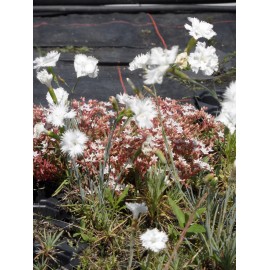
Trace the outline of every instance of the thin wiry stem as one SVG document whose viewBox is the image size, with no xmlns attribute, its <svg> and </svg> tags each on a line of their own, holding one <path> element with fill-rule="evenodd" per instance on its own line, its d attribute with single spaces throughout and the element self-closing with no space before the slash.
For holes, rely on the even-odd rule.
<svg viewBox="0 0 270 270">
<path fill-rule="evenodd" d="M 170 265 L 173 260 L 177 254 L 179 248 L 183 241 L 186 234 L 188 230 L 188 229 L 193 221 L 196 213 L 196 211 L 206 199 L 208 195 L 208 192 L 206 192 L 202 197 L 196 206 L 193 212 L 189 217 L 188 221 L 185 227 L 182 232 L 178 241 L 174 248 L 174 249 L 169 259 L 164 268 L 164 270 L 169 270 Z"/>
<path fill-rule="evenodd" d="M 158 112 L 159 119 L 162 130 L 162 134 L 164 139 L 165 147 L 166 145 L 167 152 L 169 156 L 170 162 L 173 169 L 173 176 L 174 176 L 176 181 L 175 181 L 179 189 L 179 190 L 182 194 L 183 198 L 187 203 L 191 210 L 193 210 L 193 206 L 184 193 L 182 189 L 181 183 L 180 185 L 181 180 L 179 177 L 177 168 L 175 166 L 174 159 L 173 161 L 172 151 L 170 146 L 168 142 L 167 136 L 162 122 L 162 116 L 160 108 L 156 91 L 155 87 L 153 85 L 154 91 L 154 95 Z"/>
<path fill-rule="evenodd" d="M 82 188 L 81 180 L 80 176 L 76 163 L 74 159 L 72 159 L 72 163 L 74 170 L 76 178 L 78 182 L 81 196 L 82 201 L 84 204 L 85 199 L 84 190 Z"/>
<path fill-rule="evenodd" d="M 71 93 L 74 93 L 76 87 L 79 81 L 79 79 L 82 77 L 78 77 L 76 80 L 76 82 L 74 86 L 71 90 Z"/>
</svg>

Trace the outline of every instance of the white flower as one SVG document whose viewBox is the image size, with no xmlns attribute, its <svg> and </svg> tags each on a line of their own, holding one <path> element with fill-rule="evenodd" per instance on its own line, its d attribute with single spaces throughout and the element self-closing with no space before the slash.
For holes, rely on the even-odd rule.
<svg viewBox="0 0 270 270">
<path fill-rule="evenodd" d="M 135 57 L 133 61 L 129 64 L 129 69 L 130 71 L 134 71 L 134 70 L 142 68 L 146 68 L 146 66 L 150 57 L 150 54 L 148 53 L 144 54 L 141 54 Z"/>
<path fill-rule="evenodd" d="M 77 54 L 75 57 L 74 63 L 74 67 L 77 74 L 77 79 L 78 77 L 87 76 L 93 78 L 97 77 L 98 73 L 99 70 L 97 65 L 98 61 L 95 57 L 91 56 L 87 56 L 83 54 Z"/>
<path fill-rule="evenodd" d="M 171 50 L 166 49 L 162 49 L 161 47 L 152 48 L 150 52 L 150 57 L 148 63 L 150 65 L 157 65 L 161 66 L 173 64 L 176 58 L 178 50 L 178 46 L 173 46 Z"/>
<path fill-rule="evenodd" d="M 188 20 L 193 24 L 191 25 L 185 24 L 184 26 L 188 31 L 189 29 L 189 34 L 197 40 L 198 39 L 202 37 L 207 39 L 211 39 L 216 33 L 212 30 L 213 26 L 213 25 L 208 23 L 204 21 L 200 21 L 196 18 L 194 18 L 188 17 Z"/>
<path fill-rule="evenodd" d="M 57 62 L 61 54 L 56 51 L 50 51 L 47 55 L 43 57 L 39 57 L 35 59 L 33 63 L 35 64 L 34 67 L 34 69 L 38 69 L 42 67 L 52 67 L 56 66 L 56 62 Z"/>
<path fill-rule="evenodd" d="M 226 90 L 224 94 L 224 98 L 223 102 L 221 102 L 222 107 L 220 115 L 216 118 L 216 120 L 221 122 L 228 127 L 231 133 L 235 132 L 236 124 L 236 82 L 231 82 L 231 84 L 226 89 Z"/>
<path fill-rule="evenodd" d="M 130 96 L 124 93 L 125 94 L 120 94 L 116 95 L 117 100 L 118 99 L 119 103 L 127 105 L 126 106 L 126 108 L 130 108 L 133 113 L 135 114 L 133 117 L 137 124 L 140 128 L 151 128 L 153 125 L 151 121 L 152 119 L 156 117 L 157 113 L 155 109 L 155 107 L 151 100 L 148 98 L 142 100 L 136 97 L 132 96 Z"/>
<path fill-rule="evenodd" d="M 45 141 L 42 141 L 41 145 L 42 143 L 42 148 L 41 152 L 44 153 L 46 153 L 48 145 L 49 144 Z"/>
<path fill-rule="evenodd" d="M 152 102 L 149 98 L 146 98 L 142 100 L 138 98 L 134 98 L 130 105 L 130 108 L 135 115 L 133 117 L 140 129 L 141 128 L 151 128 L 153 125 L 152 121 L 157 115 L 154 104 Z"/>
<path fill-rule="evenodd" d="M 132 102 L 134 98 L 133 96 L 130 96 L 124 93 L 125 94 L 120 94 L 122 93 L 118 94 L 117 93 L 116 97 L 119 103 L 125 105 L 126 105 L 127 109 L 129 107 Z"/>
<path fill-rule="evenodd" d="M 164 65 L 166 66 L 158 66 L 157 68 L 149 69 L 146 70 L 146 73 L 143 78 L 144 78 L 144 84 L 146 84 L 148 85 L 157 83 L 160 84 L 163 82 L 163 76 L 164 76 L 166 72 L 169 67 L 169 65 Z"/>
<path fill-rule="evenodd" d="M 142 68 L 145 69 L 146 73 L 144 77 L 144 83 L 147 84 L 152 84 L 156 83 L 161 84 L 163 80 L 163 77 L 170 65 L 174 63 L 175 61 L 178 50 L 178 46 L 173 46 L 171 50 L 166 49 L 162 49 L 161 47 L 152 48 L 151 51 L 146 54 L 143 54 L 136 56 L 134 60 L 130 63 L 129 68 L 132 71 L 136 69 Z"/>
<path fill-rule="evenodd" d="M 218 132 L 217 133 L 220 138 L 224 138 L 224 132 L 220 131 Z"/>
<path fill-rule="evenodd" d="M 37 123 L 34 127 L 34 133 L 33 137 L 36 138 L 37 138 L 41 135 L 40 134 L 47 132 L 47 131 L 44 126 L 44 124 L 40 122 L 41 123 Z"/>
<path fill-rule="evenodd" d="M 157 156 L 153 155 L 152 157 L 151 155 L 151 161 L 154 163 L 156 163 L 158 160 Z"/>
<path fill-rule="evenodd" d="M 144 83 L 147 84 L 152 84 L 156 83 L 161 84 L 163 80 L 163 77 L 170 66 L 170 64 L 174 64 L 177 54 L 178 50 L 178 46 L 173 46 L 171 50 L 165 49 L 159 48 L 161 47 L 153 48 L 151 49 L 150 53 L 150 57 L 147 63 L 148 67 L 147 65 L 146 73 L 144 77 Z"/>
<path fill-rule="evenodd" d="M 86 143 L 88 139 L 86 135 L 80 131 L 78 130 L 68 130 L 62 135 L 60 144 L 61 150 L 64 153 L 68 154 L 71 158 L 75 158 L 80 155 L 82 155 L 85 148 L 85 143 Z"/>
<path fill-rule="evenodd" d="M 47 117 L 47 122 L 57 127 L 60 127 L 64 125 L 64 120 L 73 118 L 76 116 L 76 112 L 74 110 L 68 111 L 69 110 L 67 105 L 62 104 L 58 104 L 50 107 L 49 112 L 50 110 L 50 114 Z"/>
<path fill-rule="evenodd" d="M 209 76 L 213 74 L 213 72 L 218 70 L 218 58 L 216 54 L 216 49 L 212 46 L 204 47 L 206 46 L 205 42 L 198 42 L 194 53 L 190 53 L 188 60 L 189 63 L 193 72 L 197 73 L 200 69 L 205 75 Z"/>
<path fill-rule="evenodd" d="M 143 203 L 125 203 L 128 209 L 132 212 L 133 216 L 133 219 L 138 219 L 139 215 L 142 214 L 147 213 L 148 209 L 149 208 L 145 205 L 144 201 Z"/>
<path fill-rule="evenodd" d="M 147 229 L 147 231 L 139 237 L 142 242 L 142 246 L 153 251 L 154 252 L 158 252 L 166 248 L 166 242 L 168 241 L 168 237 L 165 232 L 159 231 L 159 230 L 155 228 L 156 229 Z"/>
<path fill-rule="evenodd" d="M 194 164 L 197 164 L 200 168 L 205 170 L 210 171 L 212 170 L 211 166 L 207 163 L 199 159 L 195 159 L 197 160 L 194 160 Z"/>
<path fill-rule="evenodd" d="M 45 85 L 49 88 L 51 87 L 51 82 L 53 78 L 53 75 L 48 73 L 46 69 L 41 70 L 43 71 L 37 72 L 37 78 L 41 83 Z"/>
<path fill-rule="evenodd" d="M 56 96 L 58 104 L 62 104 L 63 105 L 67 104 L 69 94 L 61 87 L 60 87 L 56 89 L 54 89 L 54 92 Z M 52 99 L 50 93 L 49 95 L 49 91 L 46 96 L 47 102 L 48 100 L 49 105 L 53 106 L 55 105 Z"/>
</svg>

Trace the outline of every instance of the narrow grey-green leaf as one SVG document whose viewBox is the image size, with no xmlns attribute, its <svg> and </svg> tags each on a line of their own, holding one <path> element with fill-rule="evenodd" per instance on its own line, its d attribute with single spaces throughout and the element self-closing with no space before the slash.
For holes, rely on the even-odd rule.
<svg viewBox="0 0 270 270">
<path fill-rule="evenodd" d="M 124 200 L 124 198 L 128 195 L 129 187 L 130 186 L 126 186 L 126 187 L 119 197 L 117 201 L 116 206 L 118 206 L 120 202 Z"/>
</svg>

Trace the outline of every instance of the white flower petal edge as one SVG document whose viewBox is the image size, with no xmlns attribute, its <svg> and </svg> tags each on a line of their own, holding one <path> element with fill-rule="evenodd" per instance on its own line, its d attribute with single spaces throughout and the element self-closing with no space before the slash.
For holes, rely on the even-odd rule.
<svg viewBox="0 0 270 270">
<path fill-rule="evenodd" d="M 169 65 L 164 65 L 166 66 L 159 66 L 156 68 L 152 69 L 148 69 L 146 70 L 146 74 L 143 76 L 144 80 L 144 84 L 150 85 L 153 84 L 157 83 L 160 84 L 163 82 L 163 78 L 165 74 L 169 67 Z"/>
<path fill-rule="evenodd" d="M 139 127 L 140 128 L 152 128 L 153 126 L 152 120 L 157 116 L 157 112 L 154 103 L 149 98 L 141 99 L 138 98 L 134 96 L 130 96 L 124 93 L 125 94 L 117 94 L 116 97 L 118 100 L 120 104 L 125 104 L 127 109 L 128 107 L 134 114 L 133 119 Z"/>
<path fill-rule="evenodd" d="M 216 116 L 216 120 L 221 122 L 226 126 L 227 126 L 232 134 L 235 131 L 236 127 L 236 82 L 231 82 L 229 86 L 230 87 L 227 87 L 225 92 L 223 96 L 224 96 L 224 98 L 223 102 L 221 102 L 222 107 L 221 112 L 217 118 Z"/>
<path fill-rule="evenodd" d="M 47 122 L 52 124 L 52 125 L 56 127 L 60 127 L 64 126 L 65 123 L 64 122 L 65 119 L 70 119 L 75 117 L 76 116 L 76 112 L 74 110 L 68 111 L 69 109 L 67 105 L 63 104 L 59 104 L 50 106 L 48 111 L 50 112 L 47 117 Z"/>
<path fill-rule="evenodd" d="M 210 46 L 206 47 L 206 43 L 204 42 L 197 42 L 196 48 L 194 53 L 190 53 L 188 60 L 189 63 L 193 72 L 197 73 L 200 69 L 205 75 L 209 76 L 213 74 L 213 72 L 218 70 L 218 58 L 216 54 L 216 49 L 212 46 Z"/>
<path fill-rule="evenodd" d="M 159 230 L 155 228 L 156 229 L 147 229 L 147 231 L 139 237 L 142 242 L 142 246 L 146 248 L 147 249 L 149 249 L 154 252 L 158 252 L 166 248 L 166 242 L 168 241 L 168 237 L 165 232 L 159 231 Z"/>
<path fill-rule="evenodd" d="M 51 87 L 51 82 L 53 78 L 53 75 L 48 73 L 46 69 L 41 70 L 43 71 L 37 72 L 37 78 L 41 83 L 45 85 L 49 88 Z"/>
<path fill-rule="evenodd" d="M 140 128 L 152 128 L 153 126 L 152 120 L 157 116 L 157 113 L 155 109 L 155 106 L 149 98 L 146 98 L 142 100 L 138 98 L 134 98 L 130 104 L 129 105 L 130 108 L 134 114 L 133 118 L 136 122 L 136 123 L 139 127 Z"/>
<path fill-rule="evenodd" d="M 39 57 L 35 59 L 33 63 L 34 63 L 34 69 L 38 69 L 42 67 L 52 67 L 56 66 L 56 63 L 59 59 L 60 55 L 61 54 L 56 51 L 51 51 L 44 57 Z"/>
<path fill-rule="evenodd" d="M 133 216 L 133 219 L 138 219 L 139 215 L 142 214 L 147 213 L 148 209 L 149 208 L 145 205 L 144 201 L 143 203 L 125 203 L 128 209 L 132 212 Z"/>
<path fill-rule="evenodd" d="M 83 152 L 86 146 L 85 145 L 88 139 L 86 135 L 80 131 L 78 130 L 68 130 L 62 135 L 60 144 L 61 150 L 63 153 L 68 154 L 71 158 L 75 158 L 83 154 Z"/>
<path fill-rule="evenodd" d="M 130 96 L 124 93 L 125 94 L 120 94 L 122 93 L 118 94 L 117 93 L 116 97 L 119 103 L 125 105 L 126 105 L 127 108 L 131 106 L 130 105 L 132 102 L 134 98 L 133 96 Z"/>
<path fill-rule="evenodd" d="M 141 54 L 135 57 L 133 61 L 129 64 L 129 70 L 132 71 L 136 70 L 137 69 L 146 68 L 146 66 L 149 60 L 150 56 L 150 54 L 148 53 L 144 54 Z"/>
<path fill-rule="evenodd" d="M 60 87 L 56 89 L 54 89 L 54 92 L 56 96 L 58 104 L 62 104 L 63 105 L 67 104 L 68 100 L 68 98 L 69 94 L 61 87 Z M 46 98 L 50 106 L 54 106 L 55 105 L 49 93 L 49 91 L 46 96 Z"/>
<path fill-rule="evenodd" d="M 150 65 L 168 65 L 173 64 L 176 58 L 178 51 L 178 46 L 174 46 L 170 49 L 172 50 L 164 49 L 163 49 L 160 47 L 152 48 L 150 52 L 150 57 L 148 63 Z"/>
<path fill-rule="evenodd" d="M 87 56 L 83 54 L 77 54 L 76 56 L 75 54 L 74 67 L 77 74 L 77 78 L 85 76 L 88 76 L 92 78 L 97 78 L 99 69 L 97 65 L 98 64 L 98 60 L 95 57 L 91 56 Z"/>
<path fill-rule="evenodd" d="M 192 25 L 185 24 L 184 26 L 188 31 L 189 29 L 189 34 L 197 40 L 197 39 L 202 38 L 211 39 L 215 34 L 216 36 L 216 32 L 213 31 L 213 25 L 206 22 L 205 21 L 201 21 L 196 18 L 194 18 L 188 17 L 188 19 L 191 23 Z"/>
</svg>

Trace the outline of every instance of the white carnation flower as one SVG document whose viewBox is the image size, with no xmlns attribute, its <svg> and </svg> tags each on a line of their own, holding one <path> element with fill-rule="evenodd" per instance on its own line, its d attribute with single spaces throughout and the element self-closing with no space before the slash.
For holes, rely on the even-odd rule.
<svg viewBox="0 0 270 270">
<path fill-rule="evenodd" d="M 159 231 L 159 230 L 155 228 L 156 229 L 147 229 L 147 231 L 139 237 L 142 242 L 142 246 L 146 248 L 147 249 L 149 249 L 154 252 L 158 252 L 166 248 L 166 242 L 168 241 L 168 237 L 165 232 Z"/>
<path fill-rule="evenodd" d="M 221 101 L 222 107 L 221 112 L 219 116 L 215 119 L 221 122 L 228 127 L 231 133 L 235 132 L 236 124 L 236 82 L 231 82 L 231 83 L 228 88 L 227 86 L 225 93 L 224 94 L 224 99 L 222 103 Z"/>
<path fill-rule="evenodd" d="M 61 54 L 56 51 L 50 51 L 47 55 L 43 57 L 39 57 L 35 59 L 33 63 L 34 63 L 34 69 L 38 69 L 42 67 L 52 67 L 56 66 L 56 63 L 59 59 L 60 55 Z"/>
<path fill-rule="evenodd" d="M 82 155 L 85 148 L 85 143 L 86 143 L 88 139 L 86 135 L 80 131 L 78 130 L 68 130 L 62 135 L 60 144 L 61 150 L 63 153 L 68 154 L 71 158 L 75 158 L 80 155 Z"/>
<path fill-rule="evenodd" d="M 67 104 L 69 94 L 61 87 L 58 88 L 53 90 L 57 99 L 58 104 L 63 104 L 63 105 Z M 49 92 L 48 92 L 46 96 L 47 102 L 48 100 L 49 105 L 54 106 L 54 103 Z"/>
<path fill-rule="evenodd" d="M 92 78 L 93 78 L 97 77 L 98 73 L 99 70 L 97 65 L 98 61 L 95 57 L 91 56 L 87 56 L 83 54 L 77 54 L 76 56 L 75 54 L 74 67 L 77 74 L 77 78 L 84 76 L 88 76 Z"/>
<path fill-rule="evenodd" d="M 146 73 L 144 76 L 144 83 L 150 85 L 148 84 L 152 84 L 156 83 L 161 84 L 163 81 L 163 77 L 170 66 L 170 64 L 174 64 L 177 54 L 178 50 L 178 46 L 173 46 L 171 50 L 165 49 L 160 48 L 160 47 L 156 48 L 152 48 L 150 52 L 150 57 L 148 63 L 148 69 L 146 69 Z"/>
<path fill-rule="evenodd" d="M 149 98 L 146 98 L 142 100 L 138 98 L 134 98 L 131 103 L 130 106 L 130 108 L 135 115 L 133 117 L 140 129 L 141 128 L 152 128 L 153 125 L 152 121 L 157 115 L 154 104 L 152 102 Z"/>
<path fill-rule="evenodd" d="M 190 53 L 188 60 L 189 63 L 193 72 L 197 73 L 200 69 L 205 75 L 209 76 L 213 74 L 213 72 L 218 70 L 218 58 L 216 54 L 216 49 L 212 46 L 204 47 L 206 46 L 205 42 L 198 42 L 194 53 Z"/>
<path fill-rule="evenodd" d="M 152 84 L 156 83 L 161 84 L 163 80 L 163 77 L 170 66 L 171 63 L 172 65 L 175 61 L 178 50 L 178 46 L 173 46 L 171 50 L 166 49 L 162 49 L 161 47 L 152 48 L 150 52 L 146 54 L 142 54 L 135 57 L 135 58 L 130 64 L 129 70 L 133 70 L 141 68 L 146 69 L 146 73 L 144 77 L 144 83 L 147 84 Z"/>
<path fill-rule="evenodd" d="M 147 213 L 148 209 L 148 207 L 144 204 L 146 203 L 125 203 L 128 209 L 132 212 L 133 216 L 133 219 L 138 219 L 139 215 L 142 214 Z"/>
<path fill-rule="evenodd" d="M 73 110 L 69 111 L 69 109 L 67 105 L 63 104 L 58 104 L 56 105 L 52 105 L 49 110 L 50 112 L 50 113 L 47 117 L 47 122 L 52 124 L 52 125 L 56 127 L 60 127 L 64 126 L 64 120 L 73 118 L 76 116 L 76 112 Z"/>
<path fill-rule="evenodd" d="M 146 68 L 146 66 L 149 60 L 150 56 L 150 54 L 148 53 L 144 54 L 141 54 L 135 57 L 133 61 L 129 64 L 129 70 L 133 71 L 137 69 Z"/>
<path fill-rule="evenodd" d="M 189 17 L 188 19 L 191 23 L 192 25 L 185 24 L 184 26 L 188 31 L 189 29 L 189 34 L 197 40 L 197 39 L 202 38 L 210 39 L 216 34 L 213 30 L 213 25 L 208 23 L 204 21 L 200 21 L 196 18 L 193 18 Z"/>
<path fill-rule="evenodd" d="M 41 83 L 45 85 L 49 88 L 51 87 L 51 82 L 53 78 L 53 75 L 48 73 L 46 69 L 41 70 L 43 71 L 37 72 L 37 78 Z"/>
<path fill-rule="evenodd" d="M 47 132 L 47 130 L 45 128 L 43 123 L 41 122 L 36 124 L 35 123 L 34 129 L 34 133 L 33 137 L 36 138 L 37 138 L 43 133 Z"/>
</svg>

